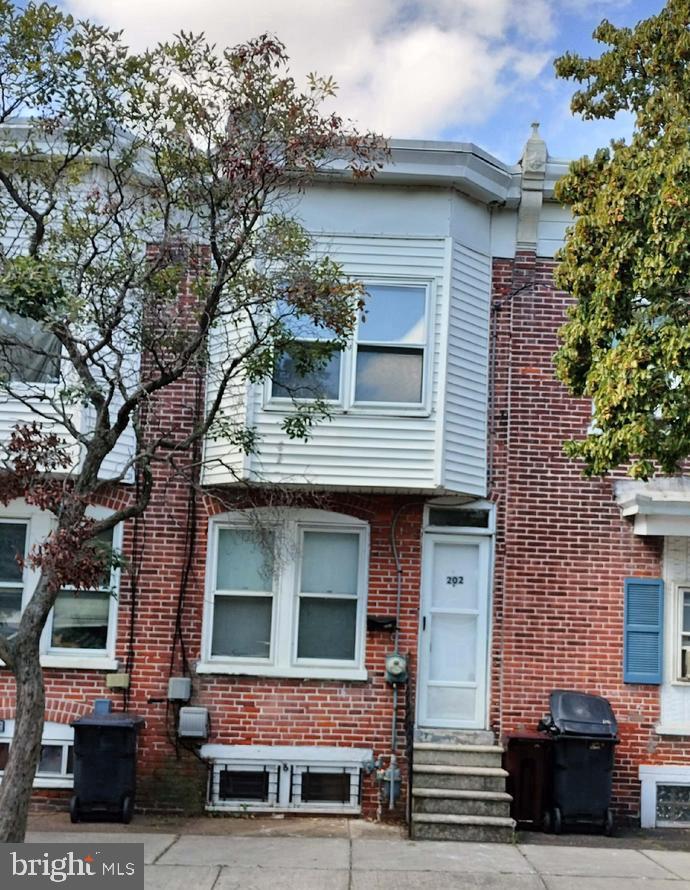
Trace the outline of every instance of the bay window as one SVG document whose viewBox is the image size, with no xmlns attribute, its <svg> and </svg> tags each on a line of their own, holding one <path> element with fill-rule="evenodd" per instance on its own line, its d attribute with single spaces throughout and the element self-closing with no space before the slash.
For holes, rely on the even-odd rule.
<svg viewBox="0 0 690 890">
<path fill-rule="evenodd" d="M 341 353 L 335 353 L 314 369 L 307 370 L 306 358 L 329 340 L 328 331 L 303 318 L 288 320 L 296 340 L 278 359 L 268 394 L 269 404 L 278 405 L 287 398 L 302 400 L 322 398 L 345 410 L 377 411 L 381 409 L 418 412 L 424 409 L 427 401 L 429 342 L 429 283 L 423 282 L 384 280 L 365 282 L 366 292 L 365 307 L 358 315 L 352 345 Z"/>
<path fill-rule="evenodd" d="M 287 509 L 279 519 L 268 514 L 251 524 L 239 513 L 211 521 L 205 625 L 205 659 L 199 666 L 200 672 L 254 673 L 281 676 L 328 676 L 364 679 L 363 656 L 368 542 L 366 524 L 352 517 L 320 511 Z"/>
</svg>

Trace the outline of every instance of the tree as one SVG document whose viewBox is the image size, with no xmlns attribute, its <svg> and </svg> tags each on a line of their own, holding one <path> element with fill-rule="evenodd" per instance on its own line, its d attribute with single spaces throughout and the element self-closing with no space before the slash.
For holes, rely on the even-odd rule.
<svg viewBox="0 0 690 890">
<path fill-rule="evenodd" d="M 91 587 L 113 557 L 96 545 L 99 535 L 147 510 L 157 464 L 182 461 L 205 436 L 221 435 L 246 451 L 257 447 L 254 433 L 221 413 L 222 395 L 238 376 L 254 381 L 267 377 L 286 354 L 302 374 L 320 366 L 348 341 L 363 292 L 359 284 L 344 280 L 338 265 L 314 252 L 309 236 L 289 214 L 298 193 L 325 164 L 341 159 L 356 176 L 372 176 L 384 148 L 377 136 L 358 132 L 321 108 L 335 85 L 314 75 L 303 92 L 289 75 L 284 47 L 268 35 L 232 49 L 217 50 L 202 37 L 184 34 L 139 56 L 130 53 L 117 32 L 79 21 L 46 4 L 17 7 L 9 0 L 0 0 L 0 388 L 32 413 L 33 422 L 16 427 L 3 456 L 0 501 L 21 497 L 55 515 L 54 531 L 27 559 L 41 573 L 34 593 L 11 633 L 0 634 L 0 656 L 15 675 L 17 692 L 15 733 L 0 790 L 0 841 L 23 840 L 33 777 L 40 752 L 44 704 L 38 640 L 59 591 L 68 583 L 79 589 Z M 171 427 L 159 405 L 167 388 L 188 377 L 212 378 L 208 404 L 185 435 Z M 87 508 L 133 472 L 138 478 L 123 506 L 104 520 L 89 519 Z M 304 436 L 326 408 L 318 399 L 296 403 L 284 422 L 287 436 Z M 136 449 L 114 480 L 101 478 L 104 463 L 127 428 L 134 430 Z M 307 348 L 297 337 L 300 317 L 324 333 L 324 340 Z M 209 361 L 212 347 L 223 361 Z M 88 427 L 74 419 L 90 415 Z"/>
<path fill-rule="evenodd" d="M 620 111 L 634 114 L 634 131 L 629 142 L 621 140 L 573 163 L 557 187 L 557 198 L 571 207 L 576 219 L 561 254 L 556 283 L 575 297 L 556 357 L 557 374 L 574 395 L 593 398 L 595 430 L 583 439 L 565 444 L 569 456 L 584 460 L 587 475 L 602 474 L 629 462 L 629 474 L 644 479 L 659 471 L 674 474 L 690 452 L 690 144 L 690 3 L 686 0 L 670 0 L 660 13 L 631 28 L 618 28 L 603 20 L 593 35 L 608 47 L 597 60 L 567 53 L 555 61 L 558 75 L 583 84 L 572 99 L 572 110 L 587 119 L 612 118 Z"/>
</svg>

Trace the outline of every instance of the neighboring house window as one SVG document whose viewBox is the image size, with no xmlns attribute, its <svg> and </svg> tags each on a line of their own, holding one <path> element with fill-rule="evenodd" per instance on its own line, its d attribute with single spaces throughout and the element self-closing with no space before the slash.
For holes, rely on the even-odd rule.
<svg viewBox="0 0 690 890">
<path fill-rule="evenodd" d="M 22 608 L 24 589 L 24 573 L 19 561 L 26 556 L 28 523 L 20 520 L 2 520 L 0 524 L 0 634 L 10 638 L 17 630 Z"/>
<path fill-rule="evenodd" d="M 677 661 L 678 667 L 678 677 L 683 680 L 690 680 L 690 588 L 679 588 L 678 593 L 678 653 Z"/>
<path fill-rule="evenodd" d="M 80 650 L 87 654 L 94 652 L 105 653 L 109 647 L 109 638 L 112 626 L 111 615 L 116 604 L 115 595 L 118 582 L 118 573 L 116 568 L 108 568 L 96 589 L 84 590 L 65 589 L 59 593 L 54 606 L 50 623 L 50 652 L 66 650 Z M 111 556 L 113 549 L 113 530 L 109 530 L 96 538 L 93 545 Z"/>
<path fill-rule="evenodd" d="M 119 579 L 119 568 L 108 569 L 97 589 L 87 590 L 64 589 L 58 594 L 55 604 L 48 617 L 41 639 L 41 658 L 45 666 L 68 666 L 79 658 L 80 666 L 96 664 L 95 659 L 113 661 L 115 644 Z M 54 518 L 48 513 L 18 502 L 11 507 L 12 515 L 0 518 L 0 633 L 9 637 L 16 632 L 23 607 L 32 596 L 39 575 L 27 565 L 22 571 L 17 560 L 18 555 L 23 557 L 37 544 L 45 540 L 54 526 Z M 118 526 L 95 541 L 94 546 L 117 551 L 121 549 L 122 527 Z M 102 508 L 88 508 L 95 518 L 104 517 L 109 512 Z M 101 666 L 114 669 L 115 663 Z"/>
<path fill-rule="evenodd" d="M 0 377 L 14 382 L 37 383 L 54 383 L 59 379 L 61 346 L 56 337 L 51 333 L 44 331 L 39 323 L 0 308 Z"/>
<path fill-rule="evenodd" d="M 74 732 L 71 726 L 47 721 L 44 725 L 40 757 L 34 781 L 34 787 L 71 787 L 73 783 L 73 748 Z M 15 720 L 6 720 L 0 735 L 0 778 L 5 769 L 14 732 Z"/>
<path fill-rule="evenodd" d="M 367 293 L 365 309 L 358 316 L 352 348 L 334 355 L 318 369 L 307 372 L 304 367 L 304 358 L 316 343 L 329 340 L 328 332 L 301 318 L 289 322 L 296 339 L 294 347 L 286 351 L 278 361 L 270 391 L 272 399 L 296 398 L 301 399 L 322 398 L 341 405 L 342 409 L 391 407 L 416 410 L 423 408 L 426 399 L 429 326 L 428 320 L 429 288 L 427 284 L 403 282 L 365 283 Z"/>
<path fill-rule="evenodd" d="M 367 525 L 351 517 L 319 511 L 287 511 L 285 518 L 249 523 L 239 514 L 212 522 L 208 577 L 209 596 L 206 617 L 206 660 L 235 666 L 240 673 L 250 670 L 308 676 L 312 668 L 334 674 L 355 668 L 362 669 L 366 591 Z"/>
</svg>

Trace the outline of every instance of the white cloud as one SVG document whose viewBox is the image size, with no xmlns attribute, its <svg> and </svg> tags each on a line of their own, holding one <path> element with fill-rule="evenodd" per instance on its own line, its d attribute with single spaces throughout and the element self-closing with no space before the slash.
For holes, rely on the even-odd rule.
<svg viewBox="0 0 690 890">
<path fill-rule="evenodd" d="M 433 137 L 457 125 L 486 121 L 506 94 L 538 76 L 548 61 L 547 43 L 555 33 L 550 2 L 544 0 L 382 0 L 300 0 L 299 4 L 275 0 L 143 0 L 62 0 L 72 12 L 125 30 L 125 37 L 134 48 L 142 48 L 182 30 L 203 31 L 219 44 L 232 45 L 269 30 L 285 43 L 298 79 L 310 71 L 333 75 L 340 86 L 336 106 L 342 115 L 390 136 Z"/>
</svg>

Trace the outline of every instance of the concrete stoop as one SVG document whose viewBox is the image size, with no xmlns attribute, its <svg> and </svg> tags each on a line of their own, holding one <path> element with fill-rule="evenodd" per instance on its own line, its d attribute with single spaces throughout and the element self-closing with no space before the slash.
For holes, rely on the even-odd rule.
<svg viewBox="0 0 690 890">
<path fill-rule="evenodd" d="M 490 733 L 482 733 L 475 743 L 467 732 L 454 737 L 446 732 L 441 741 L 426 737 L 414 742 L 411 835 L 415 839 L 491 842 L 513 842 L 515 823 L 510 816 L 511 797 L 505 791 L 506 771 L 501 768 L 502 748 L 494 744 Z"/>
</svg>

